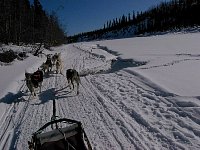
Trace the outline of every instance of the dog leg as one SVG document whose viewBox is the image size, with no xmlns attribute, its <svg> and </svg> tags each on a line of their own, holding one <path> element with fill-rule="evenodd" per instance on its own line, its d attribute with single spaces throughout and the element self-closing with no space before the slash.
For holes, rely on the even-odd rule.
<svg viewBox="0 0 200 150">
<path fill-rule="evenodd" d="M 77 88 L 77 95 L 79 95 L 79 90 Z"/>
<path fill-rule="evenodd" d="M 76 80 L 77 84 L 77 96 L 79 93 L 79 82 L 77 81 Z"/>
<path fill-rule="evenodd" d="M 63 71 L 63 63 L 61 61 L 60 70 L 60 74 L 64 74 L 62 73 Z"/>
<path fill-rule="evenodd" d="M 29 150 L 33 150 L 34 146 L 33 142 L 28 141 L 28 144 Z"/>
<path fill-rule="evenodd" d="M 42 83 L 39 83 L 40 90 L 40 94 L 41 92 Z"/>
<path fill-rule="evenodd" d="M 68 84 L 71 90 L 70 78 L 68 81 Z"/>
<path fill-rule="evenodd" d="M 31 94 L 34 98 L 36 95 L 35 90 L 33 86 L 31 89 Z"/>
<path fill-rule="evenodd" d="M 74 89 L 74 84 L 72 80 L 71 81 L 71 82 L 73 86 L 73 91 Z"/>
<path fill-rule="evenodd" d="M 36 95 L 35 91 L 34 89 L 32 93 L 33 97 L 37 96 Z"/>
</svg>

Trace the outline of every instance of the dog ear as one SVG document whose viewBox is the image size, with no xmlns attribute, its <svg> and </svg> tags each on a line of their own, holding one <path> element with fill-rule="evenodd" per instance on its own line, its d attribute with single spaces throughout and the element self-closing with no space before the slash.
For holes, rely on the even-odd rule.
<svg viewBox="0 0 200 150">
<path fill-rule="evenodd" d="M 26 78 L 28 73 L 27 70 L 25 70 L 25 76 Z"/>
</svg>

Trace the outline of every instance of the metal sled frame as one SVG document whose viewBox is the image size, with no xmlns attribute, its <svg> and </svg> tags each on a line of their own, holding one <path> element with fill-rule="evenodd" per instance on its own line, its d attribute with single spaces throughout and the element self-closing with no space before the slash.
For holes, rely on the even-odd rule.
<svg viewBox="0 0 200 150">
<path fill-rule="evenodd" d="M 50 122 L 47 123 L 37 131 L 33 134 L 32 139 L 33 146 L 33 150 L 58 150 L 92 150 L 91 144 L 90 143 L 82 126 L 81 122 L 74 120 L 63 118 L 62 119 L 54 120 Z M 53 127 L 53 125 L 56 125 L 56 129 L 51 130 L 53 131 L 44 132 L 44 128 L 45 129 L 50 126 Z M 58 128 L 58 123 L 65 123 L 70 126 L 68 126 L 63 128 Z"/>
</svg>

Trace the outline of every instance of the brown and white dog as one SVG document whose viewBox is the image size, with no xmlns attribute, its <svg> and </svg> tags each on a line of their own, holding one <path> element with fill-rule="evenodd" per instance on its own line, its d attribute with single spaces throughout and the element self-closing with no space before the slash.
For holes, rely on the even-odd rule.
<svg viewBox="0 0 200 150">
<path fill-rule="evenodd" d="M 63 67 L 63 65 L 61 60 L 57 60 L 56 63 L 56 73 L 59 74 L 57 73 L 64 74 L 62 73 Z"/>
<path fill-rule="evenodd" d="M 55 53 L 52 58 L 52 64 L 55 65 L 56 69 L 56 73 L 59 74 L 57 73 L 64 74 L 62 73 L 63 65 L 61 58 L 61 53 Z"/>
<path fill-rule="evenodd" d="M 52 57 L 52 64 L 55 65 L 58 58 L 58 54 L 56 52 Z"/>
<path fill-rule="evenodd" d="M 68 81 L 68 83 L 70 87 L 71 90 L 71 83 L 73 87 L 73 91 L 74 89 L 74 82 L 76 82 L 77 86 L 77 94 L 79 94 L 79 90 L 80 78 L 79 73 L 74 69 L 68 69 L 66 72 L 66 77 Z"/>
</svg>

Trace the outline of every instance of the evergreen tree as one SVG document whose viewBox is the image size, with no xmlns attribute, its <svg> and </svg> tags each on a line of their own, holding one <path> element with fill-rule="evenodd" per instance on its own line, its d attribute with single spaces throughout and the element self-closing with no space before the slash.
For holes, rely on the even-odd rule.
<svg viewBox="0 0 200 150">
<path fill-rule="evenodd" d="M 1 23 L 0 30 L 0 42 L 8 44 L 8 42 L 12 42 L 16 44 L 20 44 L 21 42 L 26 43 L 36 42 L 45 43 L 45 42 L 49 43 L 53 41 L 49 39 L 49 37 L 52 30 L 55 35 L 55 36 L 53 40 L 58 42 L 53 42 L 55 43 L 59 43 L 63 42 L 66 38 L 64 32 L 64 31 L 58 21 L 58 20 L 55 13 L 53 19 L 53 22 L 51 17 L 47 15 L 39 1 L 40 0 L 34 0 L 32 7 L 29 2 L 29 0 L 0 0 L 0 25 Z"/>
</svg>

